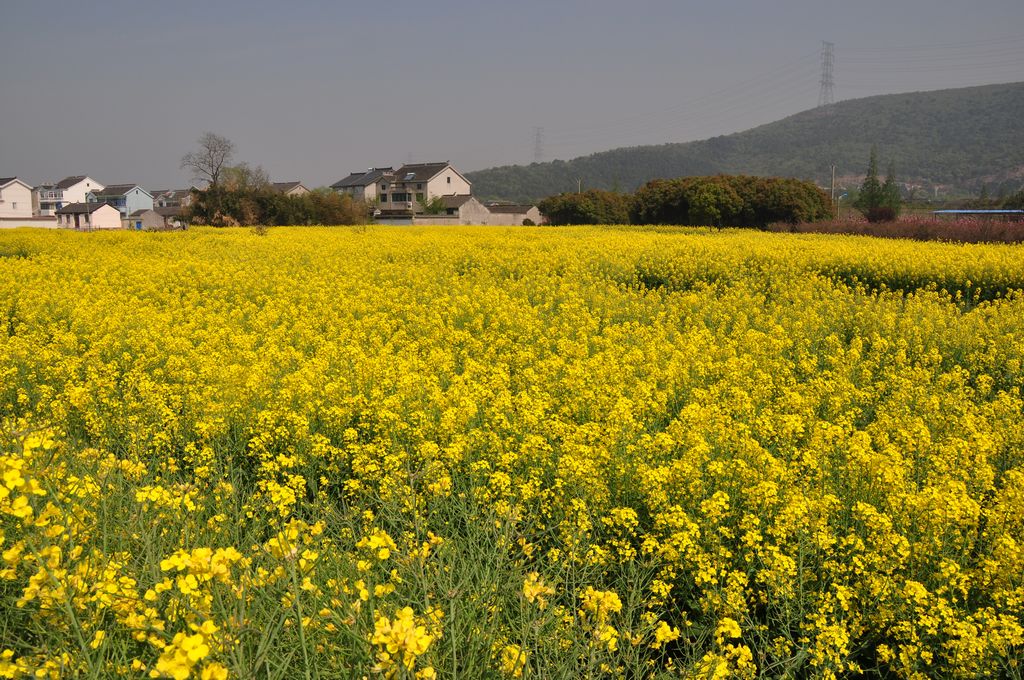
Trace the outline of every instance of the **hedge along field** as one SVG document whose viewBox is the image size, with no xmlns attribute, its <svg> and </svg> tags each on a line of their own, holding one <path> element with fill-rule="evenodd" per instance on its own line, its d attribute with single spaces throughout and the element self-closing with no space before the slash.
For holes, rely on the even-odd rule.
<svg viewBox="0 0 1024 680">
<path fill-rule="evenodd" d="M 1024 637 L 1024 249 L 698 229 L 274 228 L 263 238 L 239 229 L 160 234 L 11 231 L 0 234 L 0 677 L 276 678 L 387 677 L 1006 677 L 1021 678 Z"/>
</svg>

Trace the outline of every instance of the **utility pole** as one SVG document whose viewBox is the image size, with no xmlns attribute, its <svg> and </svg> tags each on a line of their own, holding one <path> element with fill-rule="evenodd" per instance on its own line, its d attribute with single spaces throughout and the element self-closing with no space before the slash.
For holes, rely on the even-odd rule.
<svg viewBox="0 0 1024 680">
<path fill-rule="evenodd" d="M 834 102 L 834 82 L 833 78 L 834 58 L 834 43 L 822 40 L 820 89 L 818 107 L 830 105 Z"/>
<path fill-rule="evenodd" d="M 831 200 L 835 203 L 835 174 L 836 168 L 835 164 L 831 164 L 831 185 L 830 192 Z"/>
<path fill-rule="evenodd" d="M 534 164 L 543 162 L 543 148 L 544 128 L 539 126 L 534 128 L 534 136 L 533 159 Z"/>
<path fill-rule="evenodd" d="M 577 190 L 577 194 L 581 193 L 582 179 L 583 178 L 577 178 L 577 186 L 578 186 Z"/>
</svg>

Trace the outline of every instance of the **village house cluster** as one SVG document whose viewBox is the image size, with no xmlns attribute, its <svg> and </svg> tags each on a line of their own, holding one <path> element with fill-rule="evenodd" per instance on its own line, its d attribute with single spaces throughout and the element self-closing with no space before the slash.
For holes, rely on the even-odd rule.
<svg viewBox="0 0 1024 680">
<path fill-rule="evenodd" d="M 33 226 L 87 230 L 113 229 L 152 230 L 180 229 L 186 226 L 185 214 L 195 188 L 149 190 L 133 183 L 105 185 L 86 175 L 74 175 L 53 183 L 44 183 L 34 187 L 17 177 L 0 178 L 0 226 Z M 387 224 L 464 224 L 507 225 L 540 224 L 541 216 L 536 206 L 499 203 L 482 203 L 472 195 L 471 182 L 448 162 L 407 164 L 398 168 L 384 167 L 354 172 L 330 186 L 331 190 L 373 205 L 375 221 Z M 299 196 L 310 192 L 301 181 L 270 183 L 271 189 L 289 196 Z"/>
<path fill-rule="evenodd" d="M 331 185 L 331 189 L 374 205 L 376 222 L 391 224 L 453 224 L 508 225 L 541 224 L 541 215 L 536 206 L 501 203 L 482 203 L 472 195 L 471 182 L 448 162 L 408 163 L 396 169 L 392 167 L 377 167 L 355 172 Z"/>
</svg>

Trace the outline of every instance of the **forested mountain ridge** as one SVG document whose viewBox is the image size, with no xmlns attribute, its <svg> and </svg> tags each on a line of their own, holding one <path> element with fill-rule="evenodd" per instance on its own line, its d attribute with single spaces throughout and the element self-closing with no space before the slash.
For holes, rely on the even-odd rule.
<svg viewBox="0 0 1024 680">
<path fill-rule="evenodd" d="M 1018 191 L 1024 179 L 1024 82 L 860 98 L 812 109 L 746 131 L 694 142 L 619 148 L 573 159 L 520 166 L 504 166 L 467 173 L 477 197 L 531 202 L 552 194 L 576 190 L 579 178 L 584 188 L 634 190 L 650 179 L 723 173 L 798 177 L 828 185 L 833 162 L 839 178 L 852 178 L 864 174 L 871 147 L 876 145 L 883 169 L 893 160 L 900 182 L 922 186 L 923 191 L 960 194 L 975 193 L 985 186 L 990 193 Z"/>
</svg>

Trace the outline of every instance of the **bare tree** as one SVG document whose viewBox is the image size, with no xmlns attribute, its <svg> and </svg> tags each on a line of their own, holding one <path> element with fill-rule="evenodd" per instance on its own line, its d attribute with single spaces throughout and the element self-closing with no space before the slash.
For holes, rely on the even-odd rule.
<svg viewBox="0 0 1024 680">
<path fill-rule="evenodd" d="M 226 138 L 211 132 L 206 132 L 198 139 L 199 149 L 183 156 L 181 162 L 181 168 L 193 171 L 195 179 L 206 180 L 211 187 L 217 185 L 223 169 L 231 159 L 234 153 L 234 144 Z"/>
</svg>

